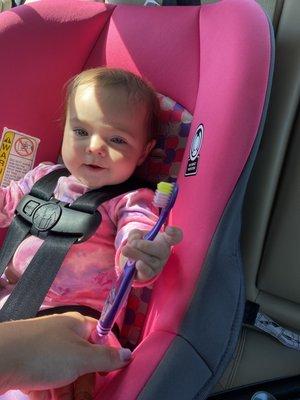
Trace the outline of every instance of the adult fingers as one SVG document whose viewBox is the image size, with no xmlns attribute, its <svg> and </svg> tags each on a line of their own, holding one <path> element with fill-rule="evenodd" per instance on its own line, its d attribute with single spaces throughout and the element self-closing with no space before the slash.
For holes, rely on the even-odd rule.
<svg viewBox="0 0 300 400">
<path fill-rule="evenodd" d="M 85 316 L 77 312 L 68 312 L 63 314 L 62 315 L 61 313 L 59 323 L 60 321 L 61 325 L 68 326 L 70 330 L 74 332 L 79 336 L 84 339 L 88 339 L 91 335 L 92 331 L 96 328 L 97 322 L 97 320 L 93 318 Z"/>
<path fill-rule="evenodd" d="M 89 373 L 98 371 L 105 372 L 114 370 L 119 369 L 127 365 L 131 358 L 132 354 L 130 350 L 122 348 L 117 349 L 117 348 L 99 345 L 94 345 L 86 342 L 84 346 L 82 346 L 81 351 L 78 355 L 80 362 L 80 366 L 79 364 L 80 371 L 79 375 L 83 375 Z"/>
<path fill-rule="evenodd" d="M 110 371 L 124 367 L 127 364 L 131 357 L 131 353 L 129 349 L 118 348 L 92 344 L 87 340 L 91 335 L 92 331 L 96 328 L 97 320 L 82 315 L 76 312 L 71 312 L 69 313 L 61 314 L 59 319 L 57 319 L 57 325 L 61 325 L 64 329 L 67 325 L 70 331 L 70 338 L 69 342 L 73 341 L 77 351 L 73 354 L 77 362 L 79 375 L 81 375 L 97 371 Z M 60 326 L 57 326 L 57 330 L 60 331 Z"/>
</svg>

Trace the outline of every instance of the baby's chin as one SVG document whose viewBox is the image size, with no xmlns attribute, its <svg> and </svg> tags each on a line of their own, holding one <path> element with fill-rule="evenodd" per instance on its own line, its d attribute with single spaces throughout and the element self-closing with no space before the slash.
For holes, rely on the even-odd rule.
<svg viewBox="0 0 300 400">
<path fill-rule="evenodd" d="M 96 177 L 87 176 L 86 174 L 79 175 L 81 174 L 74 174 L 75 178 L 82 184 L 89 188 L 89 190 L 93 190 L 103 188 L 101 187 L 108 186 L 117 185 L 122 183 L 129 179 L 129 177 L 121 177 L 113 179 L 110 177 L 106 177 L 104 176 L 100 178 L 99 176 L 98 180 Z"/>
<path fill-rule="evenodd" d="M 109 180 L 99 180 L 95 181 L 87 179 L 83 177 L 77 177 L 78 181 L 85 186 L 88 187 L 89 190 L 94 190 L 99 189 L 105 186 L 117 185 L 118 184 L 124 182 L 124 181 L 117 182 L 113 182 Z"/>
<path fill-rule="evenodd" d="M 107 185 L 106 183 L 102 183 L 98 181 L 96 182 L 92 182 L 83 178 L 77 178 L 84 186 L 88 187 L 89 190 L 93 190 L 102 188 L 102 187 Z"/>
<path fill-rule="evenodd" d="M 98 189 L 102 187 L 111 184 L 106 182 L 108 180 L 90 176 L 87 174 L 79 174 L 73 173 L 75 174 L 72 174 L 81 184 L 87 187 L 88 187 L 89 190 Z"/>
</svg>

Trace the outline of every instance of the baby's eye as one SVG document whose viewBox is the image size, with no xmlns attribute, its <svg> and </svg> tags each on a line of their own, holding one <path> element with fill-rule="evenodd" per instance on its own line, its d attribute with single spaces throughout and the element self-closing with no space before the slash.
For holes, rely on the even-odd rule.
<svg viewBox="0 0 300 400">
<path fill-rule="evenodd" d="M 88 136 L 87 130 L 86 132 L 85 130 L 80 128 L 75 128 L 77 129 L 73 129 L 73 133 L 74 132 L 76 136 L 81 137 Z"/>
<path fill-rule="evenodd" d="M 111 141 L 114 143 L 119 144 L 125 144 L 127 143 L 126 140 L 121 137 L 114 137 L 112 139 L 111 137 Z"/>
</svg>

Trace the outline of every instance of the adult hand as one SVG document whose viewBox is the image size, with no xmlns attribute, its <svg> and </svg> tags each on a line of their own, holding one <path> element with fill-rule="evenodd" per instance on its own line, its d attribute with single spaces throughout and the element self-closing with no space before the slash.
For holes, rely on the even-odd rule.
<svg viewBox="0 0 300 400">
<path fill-rule="evenodd" d="M 128 362 L 132 353 L 127 349 L 118 349 L 89 343 L 88 340 L 98 321 L 75 312 L 68 313 L 25 320 L 5 322 L 0 324 L 0 387 L 2 393 L 10 389 L 18 389 L 28 392 L 47 389 L 60 388 L 73 382 L 80 376 L 97 371 L 110 371 L 124 367 Z"/>
</svg>

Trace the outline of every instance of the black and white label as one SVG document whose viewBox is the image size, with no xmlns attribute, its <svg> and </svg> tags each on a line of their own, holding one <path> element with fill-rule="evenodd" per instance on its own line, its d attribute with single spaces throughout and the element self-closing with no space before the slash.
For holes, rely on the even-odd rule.
<svg viewBox="0 0 300 400">
<path fill-rule="evenodd" d="M 198 168 L 199 154 L 202 144 L 204 132 L 204 128 L 203 124 L 200 124 L 197 129 L 191 144 L 189 155 L 189 157 L 186 169 L 185 176 L 189 176 L 196 175 Z"/>
</svg>

